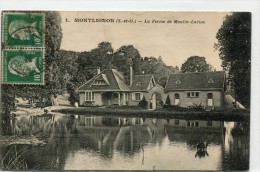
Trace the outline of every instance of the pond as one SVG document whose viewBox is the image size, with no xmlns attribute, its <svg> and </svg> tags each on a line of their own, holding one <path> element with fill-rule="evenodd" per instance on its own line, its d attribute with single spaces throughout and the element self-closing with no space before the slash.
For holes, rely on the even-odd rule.
<svg viewBox="0 0 260 172">
<path fill-rule="evenodd" d="M 104 116 L 84 115 L 56 114 L 54 115 L 32 116 L 25 116 L 17 117 L 11 121 L 11 127 L 5 128 L 5 132 L 17 137 L 34 136 L 38 139 L 47 143 L 35 145 L 25 144 L 0 145 L 2 164 L 2 169 L 22 169 L 20 168 L 39 170 L 192 170 L 245 170 L 249 168 L 249 124 L 246 122 L 189 120 L 185 119 L 169 119 L 159 118 L 112 116 L 102 115 Z M 13 161 L 20 159 L 17 163 Z"/>
</svg>

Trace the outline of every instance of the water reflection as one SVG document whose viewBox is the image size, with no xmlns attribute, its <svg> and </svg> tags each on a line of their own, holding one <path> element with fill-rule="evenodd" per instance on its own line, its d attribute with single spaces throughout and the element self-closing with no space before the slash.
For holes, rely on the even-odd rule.
<svg viewBox="0 0 260 172">
<path fill-rule="evenodd" d="M 210 156 L 209 155 L 207 151 L 208 144 L 207 141 L 199 141 L 199 143 L 195 146 L 197 147 L 197 151 L 195 155 L 195 157 L 197 157 L 201 158 L 206 156 Z"/>
<path fill-rule="evenodd" d="M 43 146 L 32 146 L 22 156 L 30 169 L 60 170 L 65 169 L 100 169 L 106 170 L 110 169 L 157 170 L 177 169 L 186 170 L 192 169 L 199 170 L 248 169 L 249 159 L 249 138 L 248 129 L 249 124 L 230 122 L 175 119 L 170 119 L 126 117 L 79 115 L 46 114 L 41 116 L 26 116 L 14 117 L 5 121 L 4 126 L 6 134 L 21 135 L 33 135 L 46 140 L 47 144 Z M 1 154 L 6 154 L 11 146 L 1 146 Z M 17 145 L 17 149 L 23 149 L 24 145 Z"/>
</svg>

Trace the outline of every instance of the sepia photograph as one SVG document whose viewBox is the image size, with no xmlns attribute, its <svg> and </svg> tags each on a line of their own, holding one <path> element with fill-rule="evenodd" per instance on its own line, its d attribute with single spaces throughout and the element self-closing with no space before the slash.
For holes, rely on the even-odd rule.
<svg viewBox="0 0 260 172">
<path fill-rule="evenodd" d="M 251 53 L 252 23 L 252 13 L 231 11 L 220 12 L 168 11 L 39 11 L 3 10 L 1 14 L 1 93 L 0 162 L 0 169 L 5 171 L 24 170 L 156 170 L 245 171 L 249 170 L 250 134 Z"/>
</svg>

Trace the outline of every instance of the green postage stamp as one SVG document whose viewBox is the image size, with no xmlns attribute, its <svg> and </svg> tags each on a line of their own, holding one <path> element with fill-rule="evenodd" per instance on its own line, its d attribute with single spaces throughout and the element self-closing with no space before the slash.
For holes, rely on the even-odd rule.
<svg viewBox="0 0 260 172">
<path fill-rule="evenodd" d="M 31 12 L 21 13 L 6 13 L 4 11 L 2 16 L 3 18 L 3 41 L 4 47 L 36 47 L 43 47 L 44 45 L 44 14 L 42 13 L 35 13 Z"/>
<path fill-rule="evenodd" d="M 28 11 L 24 12 L 18 11 L 14 12 L 6 11 L 2 13 L 2 66 L 2 82 L 8 84 L 44 84 L 44 65 L 45 38 L 45 14 L 40 12 L 32 12 Z"/>
<path fill-rule="evenodd" d="M 43 62 L 44 56 L 44 52 L 40 50 L 3 50 L 2 57 L 2 72 L 3 82 L 6 83 L 10 83 L 29 84 L 42 84 L 44 81 Z"/>
</svg>

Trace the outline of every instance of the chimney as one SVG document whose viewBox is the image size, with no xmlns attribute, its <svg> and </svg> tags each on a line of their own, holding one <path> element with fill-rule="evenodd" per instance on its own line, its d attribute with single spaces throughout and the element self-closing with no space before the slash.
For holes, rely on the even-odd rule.
<svg viewBox="0 0 260 172">
<path fill-rule="evenodd" d="M 97 67 L 97 74 L 100 74 L 100 67 Z"/>
<path fill-rule="evenodd" d="M 133 82 L 133 69 L 131 64 L 130 66 L 130 79 L 129 77 L 130 81 L 129 79 L 129 85 L 131 86 Z"/>
</svg>

